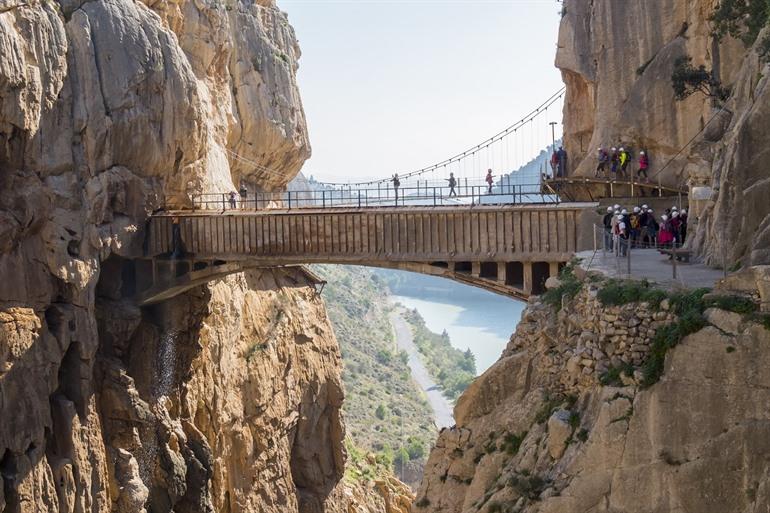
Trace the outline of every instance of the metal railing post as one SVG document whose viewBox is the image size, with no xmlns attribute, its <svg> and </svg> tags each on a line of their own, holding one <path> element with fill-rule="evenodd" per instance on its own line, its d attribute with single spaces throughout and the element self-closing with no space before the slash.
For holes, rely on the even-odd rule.
<svg viewBox="0 0 770 513">
<path fill-rule="evenodd" d="M 677 259 L 676 242 L 675 240 L 672 246 L 672 276 L 673 280 L 677 280 Z"/>
<path fill-rule="evenodd" d="M 630 278 L 631 274 L 631 239 L 629 238 L 624 240 L 628 241 L 626 243 L 627 268 L 627 274 Z"/>
<path fill-rule="evenodd" d="M 597 226 L 595 223 L 593 226 L 593 239 L 594 253 L 596 253 L 598 248 L 597 243 L 597 237 L 596 232 Z"/>
<path fill-rule="evenodd" d="M 433 205 L 436 206 L 436 189 L 437 188 L 433 187 Z"/>
<path fill-rule="evenodd" d="M 325 208 L 326 206 L 326 190 L 323 190 L 322 193 L 322 208 Z"/>
<path fill-rule="evenodd" d="M 288 210 L 291 210 L 292 206 L 291 201 L 291 191 L 287 191 L 288 203 Z"/>
</svg>

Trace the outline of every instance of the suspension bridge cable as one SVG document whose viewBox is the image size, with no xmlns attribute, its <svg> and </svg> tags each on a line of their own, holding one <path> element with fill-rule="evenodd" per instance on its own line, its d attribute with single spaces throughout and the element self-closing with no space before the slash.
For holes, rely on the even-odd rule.
<svg viewBox="0 0 770 513">
<path fill-rule="evenodd" d="M 542 114 L 547 112 L 547 108 L 557 102 L 565 93 L 566 87 L 562 87 L 539 106 L 517 122 L 478 144 L 462 152 L 442 161 L 415 171 L 404 173 L 398 173 L 401 180 L 421 175 L 460 160 L 473 156 L 478 152 L 505 138 L 531 122 Z M 367 181 L 350 183 L 330 182 L 319 182 L 320 185 L 329 186 L 359 186 L 379 184 L 389 182 L 391 177 Z"/>
</svg>

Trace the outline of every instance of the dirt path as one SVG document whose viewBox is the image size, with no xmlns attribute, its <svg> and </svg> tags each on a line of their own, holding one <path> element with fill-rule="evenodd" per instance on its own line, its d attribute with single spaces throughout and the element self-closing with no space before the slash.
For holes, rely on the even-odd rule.
<svg viewBox="0 0 770 513">
<path fill-rule="evenodd" d="M 438 428 L 454 426 L 453 408 L 449 401 L 444 397 L 437 385 L 431 377 L 421 360 L 419 352 L 414 343 L 411 329 L 402 316 L 402 309 L 397 309 L 390 314 L 390 320 L 395 332 L 398 349 L 406 351 L 409 357 L 408 363 L 414 380 L 425 392 L 433 412 L 434 419 Z"/>
</svg>

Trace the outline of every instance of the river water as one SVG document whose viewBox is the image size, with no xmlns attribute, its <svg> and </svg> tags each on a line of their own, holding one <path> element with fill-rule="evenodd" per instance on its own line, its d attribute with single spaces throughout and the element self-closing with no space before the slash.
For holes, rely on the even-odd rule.
<svg viewBox="0 0 770 513">
<path fill-rule="evenodd" d="M 431 331 L 438 333 L 446 330 L 453 346 L 464 351 L 469 348 L 476 358 L 477 373 L 481 374 L 498 360 L 516 327 L 520 319 L 526 303 L 490 293 L 473 290 L 473 293 L 463 293 L 441 294 L 428 291 L 424 293 L 418 292 L 403 293 L 393 296 L 393 300 L 410 309 L 417 309 Z"/>
</svg>

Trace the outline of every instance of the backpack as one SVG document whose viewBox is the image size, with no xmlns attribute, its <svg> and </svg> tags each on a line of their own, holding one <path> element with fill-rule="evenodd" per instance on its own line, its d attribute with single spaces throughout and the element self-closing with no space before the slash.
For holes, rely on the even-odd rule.
<svg viewBox="0 0 770 513">
<path fill-rule="evenodd" d="M 640 228 L 640 223 L 639 216 L 637 215 L 633 215 L 631 216 L 630 217 L 630 224 L 632 229 L 636 229 Z"/>
</svg>

